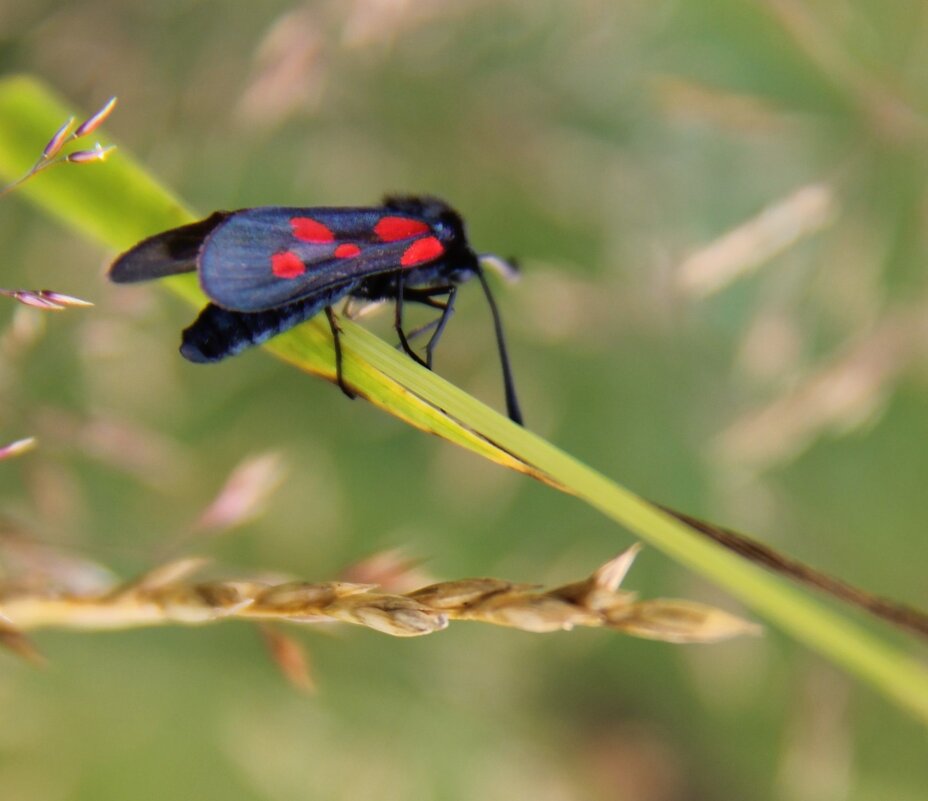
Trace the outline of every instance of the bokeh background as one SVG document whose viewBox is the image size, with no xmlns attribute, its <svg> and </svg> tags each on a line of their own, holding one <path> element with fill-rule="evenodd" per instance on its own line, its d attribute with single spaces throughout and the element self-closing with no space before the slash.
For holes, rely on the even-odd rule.
<svg viewBox="0 0 928 801">
<path fill-rule="evenodd" d="M 264 204 L 368 204 L 387 191 L 435 193 L 462 210 L 477 248 L 520 257 L 524 278 L 500 294 L 528 425 L 646 497 L 743 529 L 846 579 L 919 606 L 928 603 L 925 475 L 928 470 L 928 242 L 928 7 L 919 2 L 710 0 L 699 2 L 348 0 L 260 3 L 0 0 L 0 71 L 37 73 L 86 112 L 119 95 L 109 133 L 200 211 Z M 922 801 L 928 792 L 925 731 L 883 700 L 776 633 L 717 646 L 676 647 L 589 630 L 543 637 L 463 623 L 433 637 L 400 641 L 362 630 L 296 631 L 309 651 L 317 694 L 302 696 L 282 678 L 249 625 L 104 634 L 43 633 L 36 638 L 51 664 L 42 672 L 0 654 L 0 798 L 10 801 L 212 799 L 611 799 L 635 801 L 754 799 Z M 0 310 L 0 426 L 5 441 L 35 433 L 42 448 L 0 469 L 3 535 L 46 543 L 129 576 L 152 566 L 176 546 L 215 557 L 219 574 L 266 569 L 322 581 L 372 554 L 398 548 L 436 579 L 480 575 L 548 583 L 575 580 L 631 542 L 628 535 L 577 502 L 427 437 L 255 351 L 212 369 L 185 364 L 175 348 L 192 311 L 153 287 L 112 288 L 101 277 L 109 257 L 12 195 L 0 213 L 4 286 L 50 287 L 91 299 L 97 307 L 50 317 L 5 303 Z M 491 332 L 479 289 L 467 287 L 438 355 L 437 371 L 499 408 L 501 392 Z M 195 526 L 235 467 L 268 453 L 281 481 L 260 516 L 219 537 Z M 646 596 L 683 596 L 738 609 L 730 600 L 654 551 L 643 552 L 627 583 Z"/>
</svg>

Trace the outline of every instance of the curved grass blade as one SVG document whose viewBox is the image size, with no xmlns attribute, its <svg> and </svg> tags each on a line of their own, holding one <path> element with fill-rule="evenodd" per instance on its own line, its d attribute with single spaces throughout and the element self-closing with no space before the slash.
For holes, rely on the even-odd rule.
<svg viewBox="0 0 928 801">
<path fill-rule="evenodd" d="M 433 373 L 422 368 L 364 329 L 342 320 L 345 381 L 372 402 L 413 425 L 573 494 L 676 560 L 718 584 L 772 624 L 866 682 L 907 711 L 928 723 L 928 672 L 914 658 L 777 578 L 699 535 L 675 517 L 640 498 L 538 436 L 518 426 Z M 73 228 L 113 249 L 124 249 L 148 234 L 192 220 L 192 215 L 129 158 L 123 149 L 104 168 L 86 171 L 57 171 L 23 187 L 24 194 Z M 15 175 L 34 161 L 35 150 L 71 111 L 38 82 L 22 77 L 0 81 L 0 174 Z M 326 324 L 314 320 L 271 341 L 266 349 L 303 370 L 334 380 L 334 354 Z M 170 278 L 170 286 L 179 294 L 200 305 L 204 299 L 191 276 Z"/>
</svg>

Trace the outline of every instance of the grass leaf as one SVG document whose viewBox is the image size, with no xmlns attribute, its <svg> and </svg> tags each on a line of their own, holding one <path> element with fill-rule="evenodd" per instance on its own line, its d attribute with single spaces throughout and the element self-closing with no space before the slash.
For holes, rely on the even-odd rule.
<svg viewBox="0 0 928 801">
<path fill-rule="evenodd" d="M 727 590 L 759 616 L 875 688 L 909 712 L 928 722 L 928 672 L 912 657 L 781 580 L 694 533 L 692 529 L 526 429 L 521 428 L 350 321 L 343 321 L 346 380 L 364 397 L 412 425 L 467 448 L 505 466 L 529 474 L 581 499 L 653 546 Z M 191 213 L 133 162 L 122 147 L 106 164 L 58 169 L 38 177 L 17 190 L 74 229 L 112 249 L 123 249 L 146 235 L 191 220 Z M 0 173 L 11 180 L 28 170 L 47 138 L 73 112 L 38 82 L 20 76 L 0 82 Z M 333 351 L 327 325 L 314 320 L 273 340 L 266 349 L 299 369 L 334 380 Z M 204 303 L 195 281 L 186 276 L 166 282 L 177 292 L 195 304 Z"/>
</svg>

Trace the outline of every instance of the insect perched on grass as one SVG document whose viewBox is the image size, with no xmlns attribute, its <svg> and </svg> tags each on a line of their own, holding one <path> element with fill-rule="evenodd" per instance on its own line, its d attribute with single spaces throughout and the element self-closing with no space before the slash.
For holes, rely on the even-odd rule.
<svg viewBox="0 0 928 801">
<path fill-rule="evenodd" d="M 476 254 L 468 244 L 461 217 L 443 201 L 428 197 L 387 197 L 379 207 L 315 208 L 258 207 L 229 212 L 219 210 L 204 220 L 153 235 L 117 258 L 109 270 L 110 279 L 120 284 L 141 281 L 197 270 L 201 287 L 211 301 L 182 336 L 181 354 L 190 361 L 203 363 L 219 361 L 285 331 L 325 310 L 333 334 L 338 382 L 345 393 L 353 396 L 342 380 L 339 330 L 332 306 L 341 299 L 369 301 L 395 300 L 395 327 L 402 349 L 417 362 L 431 369 L 433 352 L 453 311 L 457 286 L 476 275 L 483 288 L 492 314 L 502 368 L 508 417 L 522 424 L 498 310 L 483 271 L 484 263 L 513 272 L 515 267 L 496 257 Z M 404 303 L 422 304 L 441 311 L 435 322 L 408 334 L 403 325 Z M 432 331 L 422 359 L 412 347 L 409 340 L 428 331 Z"/>
</svg>

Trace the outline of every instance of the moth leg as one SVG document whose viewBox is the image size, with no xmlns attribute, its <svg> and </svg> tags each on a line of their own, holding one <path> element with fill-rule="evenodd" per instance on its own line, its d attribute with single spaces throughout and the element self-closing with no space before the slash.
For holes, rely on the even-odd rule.
<svg viewBox="0 0 928 801">
<path fill-rule="evenodd" d="M 407 340 L 411 343 L 424 334 L 435 329 L 440 320 L 440 317 L 432 320 L 430 322 L 426 323 L 410 332 L 407 333 Z M 401 346 L 398 343 L 397 348 L 401 350 Z"/>
<path fill-rule="evenodd" d="M 432 370 L 433 354 L 447 323 L 454 311 L 454 305 L 457 289 L 456 285 L 444 285 L 425 289 L 409 288 L 404 289 L 403 296 L 405 300 L 419 303 L 441 311 L 440 316 L 434 320 L 407 334 L 407 341 L 411 341 L 421 335 L 434 329 L 425 349 L 426 353 L 426 366 Z M 446 296 L 443 302 L 434 298 L 440 295 Z"/>
<path fill-rule="evenodd" d="M 332 305 L 325 306 L 325 311 L 333 337 L 333 342 L 335 354 L 336 372 L 336 376 L 338 385 L 344 394 L 351 399 L 355 398 L 356 394 L 348 388 L 344 381 L 342 367 L 342 352 L 340 339 L 341 331 L 338 325 Z"/>
<path fill-rule="evenodd" d="M 415 299 L 419 302 L 442 311 L 436 320 L 417 330 L 413 335 L 423 333 L 434 326 L 434 330 L 426 345 L 426 366 L 432 370 L 433 354 L 443 332 L 454 311 L 454 306 L 457 290 L 457 286 L 452 285 L 435 289 L 442 289 L 441 293 L 435 290 L 427 290 L 430 294 Z M 446 294 L 444 302 L 436 301 L 430 296 L 432 294 Z M 412 299 L 408 295 L 406 299 Z"/>
<path fill-rule="evenodd" d="M 444 312 L 448 302 L 448 296 L 457 289 L 451 285 L 444 285 L 425 289 L 411 288 L 404 288 L 404 301 L 415 302 Z M 441 321 L 441 315 L 439 317 L 407 333 L 407 340 L 411 342 L 423 334 L 435 328 Z M 437 295 L 445 295 L 447 300 L 443 301 L 434 300 Z"/>
<path fill-rule="evenodd" d="M 430 370 L 433 362 L 433 351 L 437 347 L 438 343 L 447 323 L 450 319 L 454 312 L 454 306 L 457 290 L 457 286 L 452 286 L 449 291 L 441 314 L 439 318 L 435 329 L 426 346 L 426 361 Z"/>
<path fill-rule="evenodd" d="M 404 295 L 407 300 L 417 302 L 437 308 L 443 308 L 444 303 L 432 300 L 437 296 L 448 295 L 454 285 L 452 284 L 443 284 L 438 286 L 426 287 L 404 287 Z"/>
<path fill-rule="evenodd" d="M 404 284 L 404 276 L 401 271 L 397 277 L 395 304 L 395 312 L 394 327 L 399 339 L 400 345 L 407 355 L 422 366 L 429 368 L 428 363 L 418 355 L 411 346 L 403 327 L 403 302 L 406 292 Z"/>
</svg>

